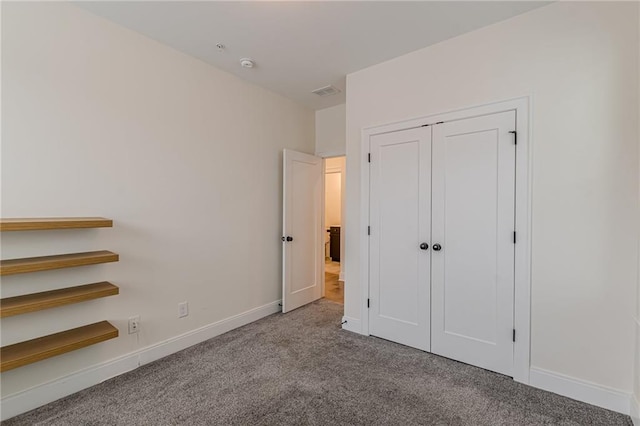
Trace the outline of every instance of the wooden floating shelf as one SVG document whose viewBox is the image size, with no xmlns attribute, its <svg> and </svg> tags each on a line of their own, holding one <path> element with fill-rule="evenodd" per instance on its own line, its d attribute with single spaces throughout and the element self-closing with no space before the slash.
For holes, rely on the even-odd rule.
<svg viewBox="0 0 640 426">
<path fill-rule="evenodd" d="M 19 231 L 42 230 L 74 229 L 83 228 L 89 228 L 112 227 L 114 222 L 110 219 L 99 217 L 61 217 L 59 218 L 4 218 L 0 219 L 0 231 Z"/>
<path fill-rule="evenodd" d="M 0 276 L 65 268 L 105 263 L 119 261 L 119 255 L 109 251 L 94 251 L 92 252 L 76 253 L 28 258 L 13 259 L 0 261 Z"/>
<path fill-rule="evenodd" d="M 7 317 L 61 306 L 119 294 L 119 288 L 108 282 L 95 283 L 25 295 L 1 299 L 0 302 L 0 317 Z"/>
<path fill-rule="evenodd" d="M 96 323 L 49 335 L 0 348 L 0 372 L 6 371 L 88 346 L 117 337 L 118 335 L 118 330 L 106 320 Z"/>
</svg>

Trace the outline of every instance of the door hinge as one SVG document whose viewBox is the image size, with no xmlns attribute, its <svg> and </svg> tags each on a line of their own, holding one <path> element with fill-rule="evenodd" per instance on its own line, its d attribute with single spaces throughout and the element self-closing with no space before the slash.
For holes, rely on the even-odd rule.
<svg viewBox="0 0 640 426">
<path fill-rule="evenodd" d="M 368 153 L 368 162 L 371 163 L 371 153 Z"/>
<path fill-rule="evenodd" d="M 370 308 L 370 299 L 367 299 L 367 308 Z"/>
<path fill-rule="evenodd" d="M 516 231 L 514 231 L 513 234 L 513 243 L 516 244 Z"/>
<path fill-rule="evenodd" d="M 514 145 L 517 145 L 517 131 L 510 131 L 508 132 L 514 135 Z"/>
<path fill-rule="evenodd" d="M 516 340 L 516 331 L 514 328 L 512 331 L 512 341 L 515 342 Z"/>
<path fill-rule="evenodd" d="M 367 228 L 367 235 L 371 235 L 371 228 L 369 225 Z"/>
</svg>

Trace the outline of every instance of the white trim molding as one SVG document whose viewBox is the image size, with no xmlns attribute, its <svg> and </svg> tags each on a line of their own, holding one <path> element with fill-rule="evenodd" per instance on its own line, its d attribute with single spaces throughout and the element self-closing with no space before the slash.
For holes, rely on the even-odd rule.
<svg viewBox="0 0 640 426">
<path fill-rule="evenodd" d="M 339 150 L 337 151 L 316 152 L 315 155 L 316 156 L 323 158 L 329 158 L 346 156 L 346 151 L 344 150 Z"/>
<path fill-rule="evenodd" d="M 516 155 L 516 221 L 517 243 L 515 247 L 515 303 L 514 326 L 517 338 L 514 347 L 514 381 L 529 384 L 530 362 L 530 339 L 531 249 L 531 159 L 531 96 L 525 96 L 519 98 L 496 102 L 389 124 L 365 128 L 361 131 L 360 180 L 360 261 L 359 268 L 361 280 L 360 308 L 361 312 L 361 326 L 357 332 L 369 336 L 369 323 L 367 303 L 369 296 L 369 239 L 367 235 L 370 203 L 369 196 L 370 181 L 368 157 L 371 136 L 375 135 L 413 128 L 442 121 L 452 121 L 509 111 L 516 111 L 517 150 Z"/>
<path fill-rule="evenodd" d="M 361 325 L 361 321 L 358 319 L 353 318 L 344 316 L 343 318 L 342 316 L 342 327 L 343 329 L 348 331 L 353 332 L 360 334 L 362 334 Z"/>
<path fill-rule="evenodd" d="M 640 394 L 633 393 L 631 397 L 630 410 L 630 415 L 632 419 L 634 426 L 640 426 Z M 635 325 L 636 329 L 636 363 L 640 358 L 640 318 L 634 318 Z M 636 369 L 635 374 L 635 385 L 637 385 L 640 380 L 640 371 Z M 636 366 L 640 367 L 637 363 Z"/>
<path fill-rule="evenodd" d="M 631 404 L 630 415 L 632 419 L 634 426 L 640 426 L 640 403 L 635 397 L 631 397 Z"/>
<path fill-rule="evenodd" d="M 190 331 L 183 334 L 135 351 L 116 358 L 57 379 L 5 397 L 0 400 L 0 420 L 3 421 L 100 383 L 106 380 L 133 370 L 142 365 L 149 363 L 257 320 L 280 311 L 280 301 L 278 300 Z"/>
<path fill-rule="evenodd" d="M 630 414 L 633 396 L 618 390 L 550 371 L 535 367 L 532 367 L 530 373 L 530 385 L 534 387 L 548 391 L 583 402 L 621 413 L 626 415 Z"/>
<path fill-rule="evenodd" d="M 630 411 L 630 415 L 632 419 L 634 426 L 640 426 L 640 394 L 634 394 L 631 396 Z M 636 351 L 640 351 L 640 319 L 635 318 L 636 333 Z M 636 384 L 640 377 L 640 371 L 636 371 L 635 375 Z M 640 358 L 640 352 L 636 353 L 636 357 Z"/>
</svg>

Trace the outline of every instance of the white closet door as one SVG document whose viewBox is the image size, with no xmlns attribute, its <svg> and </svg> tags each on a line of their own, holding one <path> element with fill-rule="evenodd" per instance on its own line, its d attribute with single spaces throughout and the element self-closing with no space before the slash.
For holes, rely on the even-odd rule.
<svg viewBox="0 0 640 426">
<path fill-rule="evenodd" d="M 420 244 L 430 242 L 430 178 L 431 130 L 426 127 L 373 136 L 370 140 L 371 163 L 370 168 L 370 314 L 370 334 L 424 350 L 429 350 L 429 306 L 430 302 L 429 275 L 429 249 L 421 249 Z"/>
<path fill-rule="evenodd" d="M 513 365 L 514 260 L 515 153 L 514 135 L 509 132 L 515 129 L 515 112 L 512 111 L 441 124 L 433 127 L 432 243 L 441 245 L 441 249 L 432 251 L 432 313 L 431 348 L 434 353 L 507 375 L 512 375 Z"/>
</svg>

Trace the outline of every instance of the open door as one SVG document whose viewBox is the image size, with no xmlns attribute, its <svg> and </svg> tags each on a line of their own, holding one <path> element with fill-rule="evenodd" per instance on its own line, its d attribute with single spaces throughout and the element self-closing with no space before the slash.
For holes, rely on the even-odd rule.
<svg viewBox="0 0 640 426">
<path fill-rule="evenodd" d="M 324 245 L 322 228 L 323 162 L 321 158 L 311 155 L 285 149 L 283 156 L 283 283 L 282 312 L 287 312 L 321 298 L 324 254 Z"/>
</svg>

